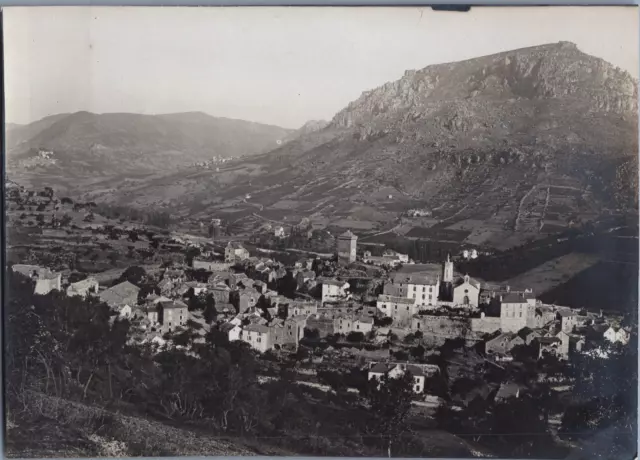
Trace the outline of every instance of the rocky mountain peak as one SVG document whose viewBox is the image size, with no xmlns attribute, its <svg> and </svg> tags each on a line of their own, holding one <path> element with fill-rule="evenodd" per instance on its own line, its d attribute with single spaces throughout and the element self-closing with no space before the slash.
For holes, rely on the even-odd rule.
<svg viewBox="0 0 640 460">
<path fill-rule="evenodd" d="M 432 65 L 422 69 L 406 71 L 400 79 L 364 93 L 333 118 L 332 125 L 344 128 L 362 125 L 380 124 L 384 125 L 395 124 L 397 116 L 406 118 L 406 112 L 411 120 L 426 118 L 448 106 L 466 107 L 467 112 L 473 112 L 475 106 L 483 104 L 487 101 L 510 103 L 517 100 L 541 101 L 567 97 L 581 100 L 587 112 L 612 112 L 624 115 L 634 115 L 637 111 L 637 82 L 626 72 L 600 59 L 584 53 L 572 42 L 560 42 L 514 50 L 458 62 Z"/>
</svg>

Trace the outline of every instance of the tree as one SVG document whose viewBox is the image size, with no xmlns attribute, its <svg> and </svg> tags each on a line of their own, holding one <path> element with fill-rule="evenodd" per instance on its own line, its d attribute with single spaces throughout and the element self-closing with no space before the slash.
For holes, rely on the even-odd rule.
<svg viewBox="0 0 640 460">
<path fill-rule="evenodd" d="M 352 331 L 347 335 L 346 339 L 350 342 L 356 342 L 358 343 L 364 341 L 365 335 L 364 337 L 364 333 L 357 331 Z"/>
<path fill-rule="evenodd" d="M 304 336 L 305 338 L 314 339 L 318 339 L 320 334 L 319 335 L 319 330 L 315 328 L 312 329 L 304 327 Z"/>
<path fill-rule="evenodd" d="M 114 285 L 120 283 L 124 281 L 128 281 L 133 284 L 140 285 L 146 277 L 146 271 L 142 267 L 136 266 L 132 266 L 127 268 L 119 278 L 115 281 Z"/>
<path fill-rule="evenodd" d="M 72 219 L 69 215 L 65 214 L 64 214 L 60 221 L 60 225 L 61 227 L 65 227 L 69 225 L 72 221 Z"/>
<path fill-rule="evenodd" d="M 279 294 L 289 298 L 294 298 L 297 287 L 297 281 L 292 272 L 288 270 L 285 276 L 281 278 L 277 282 L 277 290 Z"/>
<path fill-rule="evenodd" d="M 187 249 L 187 250 L 185 254 L 185 260 L 187 264 L 188 265 L 192 267 L 194 258 L 200 255 L 200 250 L 197 246 L 192 246 Z"/>
<path fill-rule="evenodd" d="M 528 395 L 518 398 L 511 398 L 495 407 L 491 419 L 488 424 L 495 435 L 497 442 L 497 448 L 502 455 L 517 458 L 531 457 L 538 458 L 551 455 L 556 447 L 543 413 L 537 400 Z"/>
<path fill-rule="evenodd" d="M 612 347 L 607 359 L 576 354 L 570 369 L 572 376 L 576 379 L 573 391 L 576 403 L 568 407 L 563 417 L 561 428 L 561 432 L 573 439 L 588 440 L 603 433 L 611 433 L 614 439 L 608 441 L 606 455 L 612 458 L 624 458 L 635 452 L 636 445 L 634 433 L 637 433 L 637 363 L 637 334 L 632 334 L 630 343 L 621 348 Z M 620 369 L 625 369 L 625 378 L 620 378 Z M 596 443 L 592 443 L 596 449 L 601 449 Z"/>
<path fill-rule="evenodd" d="M 409 344 L 413 343 L 415 339 L 415 335 L 412 333 L 410 333 L 406 335 L 404 339 L 404 343 Z"/>
<path fill-rule="evenodd" d="M 413 377 L 409 371 L 396 378 L 383 377 L 380 382 L 375 378 L 371 379 L 367 397 L 372 417 L 369 430 L 373 434 L 379 437 L 385 444 L 390 458 L 393 444 L 400 436 L 409 430 L 408 419 L 412 403 L 413 393 Z"/>
<path fill-rule="evenodd" d="M 419 359 L 423 358 L 426 350 L 425 349 L 422 345 L 418 345 L 416 346 L 411 348 L 410 351 L 411 356 L 415 358 Z"/>
<path fill-rule="evenodd" d="M 203 316 L 206 322 L 210 325 L 217 317 L 218 313 L 215 306 L 215 299 L 211 293 L 208 293 L 205 298 L 205 306 Z"/>
</svg>

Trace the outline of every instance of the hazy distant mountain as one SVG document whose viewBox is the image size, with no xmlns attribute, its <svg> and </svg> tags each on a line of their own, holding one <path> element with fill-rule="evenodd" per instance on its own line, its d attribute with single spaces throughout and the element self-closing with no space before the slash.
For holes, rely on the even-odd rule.
<svg viewBox="0 0 640 460">
<path fill-rule="evenodd" d="M 306 122 L 303 126 L 289 134 L 284 140 L 288 142 L 289 141 L 320 131 L 326 128 L 329 124 L 329 122 L 324 120 L 311 120 Z"/>
<path fill-rule="evenodd" d="M 18 171 L 29 170 L 39 171 L 55 169 L 70 175 L 82 172 L 100 175 L 111 174 L 131 174 L 172 170 L 215 157 L 238 157 L 266 152 L 278 145 L 291 131 L 283 128 L 240 120 L 213 117 L 199 112 L 161 115 L 144 115 L 124 113 L 96 114 L 85 112 L 52 116 L 8 131 L 8 147 L 13 169 Z M 41 160 L 42 152 L 51 152 L 48 156 L 49 161 Z"/>
</svg>

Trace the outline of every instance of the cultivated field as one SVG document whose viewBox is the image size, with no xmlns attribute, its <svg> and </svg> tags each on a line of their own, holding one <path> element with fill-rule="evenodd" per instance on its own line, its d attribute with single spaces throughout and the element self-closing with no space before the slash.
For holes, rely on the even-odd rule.
<svg viewBox="0 0 640 460">
<path fill-rule="evenodd" d="M 572 277 L 596 264 L 600 260 L 597 256 L 579 253 L 572 253 L 553 259 L 507 281 L 506 284 L 515 288 L 531 288 L 537 294 L 542 294 L 571 279 Z"/>
</svg>

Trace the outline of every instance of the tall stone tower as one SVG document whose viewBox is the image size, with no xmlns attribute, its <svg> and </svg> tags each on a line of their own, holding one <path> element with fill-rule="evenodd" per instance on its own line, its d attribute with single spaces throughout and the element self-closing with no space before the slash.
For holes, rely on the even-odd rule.
<svg viewBox="0 0 640 460">
<path fill-rule="evenodd" d="M 449 254 L 444 264 L 443 271 L 442 282 L 440 285 L 439 299 L 445 301 L 449 301 L 453 300 L 453 292 L 454 270 L 454 265 L 450 258 Z"/>
<path fill-rule="evenodd" d="M 453 283 L 454 271 L 454 265 L 452 261 L 450 259 L 450 255 L 448 255 L 446 260 L 444 264 L 443 283 Z"/>
<path fill-rule="evenodd" d="M 347 264 L 352 263 L 356 261 L 357 238 L 358 237 L 348 230 L 346 232 L 337 237 L 336 249 L 338 257 L 339 262 Z"/>
</svg>

